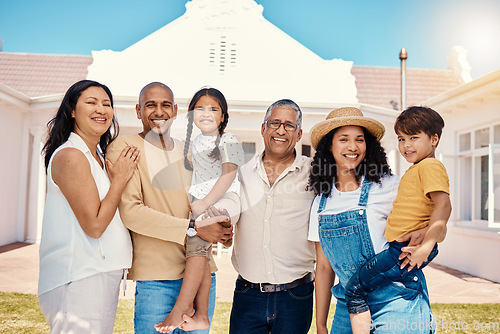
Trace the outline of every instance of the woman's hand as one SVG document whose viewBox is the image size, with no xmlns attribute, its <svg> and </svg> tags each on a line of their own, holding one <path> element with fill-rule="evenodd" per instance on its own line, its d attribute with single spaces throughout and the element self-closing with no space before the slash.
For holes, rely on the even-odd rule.
<svg viewBox="0 0 500 334">
<path fill-rule="evenodd" d="M 140 158 L 140 151 L 137 147 L 133 146 L 126 146 L 122 151 L 120 155 L 115 164 L 112 164 L 110 160 L 106 159 L 106 164 L 109 178 L 111 182 L 124 182 L 125 184 L 129 181 L 133 174 L 138 162 Z"/>
<path fill-rule="evenodd" d="M 328 332 L 328 328 L 325 326 L 318 327 L 317 325 L 317 334 L 329 334 Z"/>
</svg>

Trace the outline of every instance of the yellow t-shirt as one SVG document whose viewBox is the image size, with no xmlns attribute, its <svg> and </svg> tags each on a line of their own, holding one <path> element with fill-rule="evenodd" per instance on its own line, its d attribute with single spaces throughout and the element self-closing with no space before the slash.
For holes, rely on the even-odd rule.
<svg viewBox="0 0 500 334">
<path fill-rule="evenodd" d="M 434 204 L 430 198 L 429 193 L 437 191 L 441 191 L 449 194 L 449 179 L 445 167 L 441 162 L 434 158 L 427 158 L 410 167 L 403 176 L 399 184 L 398 193 L 394 202 L 393 207 L 388 217 L 385 234 L 385 238 L 390 242 L 408 233 L 425 227 L 429 224 L 429 220 L 434 208 Z"/>
</svg>

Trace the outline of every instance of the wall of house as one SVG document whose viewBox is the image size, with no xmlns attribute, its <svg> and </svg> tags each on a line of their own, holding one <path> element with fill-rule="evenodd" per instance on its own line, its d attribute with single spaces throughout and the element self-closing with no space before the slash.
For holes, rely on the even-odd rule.
<svg viewBox="0 0 500 334">
<path fill-rule="evenodd" d="M 28 172 L 28 184 L 25 188 L 26 196 L 28 200 L 24 209 L 26 212 L 26 221 L 24 235 L 24 241 L 31 243 L 39 242 L 41 238 L 42 225 L 46 194 L 46 177 L 44 161 L 42 151 L 47 135 L 47 124 L 56 112 L 62 98 L 62 96 L 53 96 L 50 100 L 46 101 L 34 99 L 31 104 L 26 126 L 25 133 L 31 140 L 30 146 L 25 149 L 30 152 L 30 160 Z"/>
<path fill-rule="evenodd" d="M 2 171 L 5 171 L 0 179 L 0 245 L 11 243 L 19 240 L 18 232 L 21 231 L 24 224 L 23 215 L 23 211 L 19 210 L 18 203 L 26 201 L 24 187 L 24 181 L 26 178 L 26 169 L 22 167 L 26 159 L 27 151 L 22 149 L 27 140 L 23 135 L 25 114 L 17 108 L 11 105 L 2 105 L 0 107 L 0 141 L 2 144 Z"/>
<path fill-rule="evenodd" d="M 461 209 L 460 192 L 469 192 L 473 191 L 460 184 L 462 180 L 470 175 L 460 175 L 458 154 L 458 134 L 464 131 L 485 127 L 500 122 L 500 95 L 488 95 L 481 99 L 473 99 L 452 107 L 446 107 L 445 111 L 440 110 L 438 105 L 434 108 L 441 113 L 446 122 L 441 141 L 438 148 L 438 156 L 441 156 L 449 174 L 453 211 L 448 226 L 448 231 L 446 239 L 440 246 L 440 252 L 435 262 L 461 271 L 500 283 L 500 268 L 497 264 L 500 256 L 500 229 L 489 228 L 486 221 L 474 219 L 466 220 L 460 215 Z"/>
</svg>

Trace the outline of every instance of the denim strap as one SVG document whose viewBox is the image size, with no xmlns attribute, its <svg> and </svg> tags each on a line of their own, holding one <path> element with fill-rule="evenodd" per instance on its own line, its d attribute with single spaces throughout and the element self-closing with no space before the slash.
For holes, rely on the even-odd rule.
<svg viewBox="0 0 500 334">
<path fill-rule="evenodd" d="M 359 202 L 358 205 L 361 207 L 366 207 L 368 199 L 369 191 L 371 187 L 371 183 L 365 179 L 363 181 L 362 185 L 362 189 Z"/>
<path fill-rule="evenodd" d="M 323 194 L 322 193 L 321 198 L 318 210 L 317 212 L 318 214 L 323 210 L 327 200 L 327 197 Z"/>
</svg>

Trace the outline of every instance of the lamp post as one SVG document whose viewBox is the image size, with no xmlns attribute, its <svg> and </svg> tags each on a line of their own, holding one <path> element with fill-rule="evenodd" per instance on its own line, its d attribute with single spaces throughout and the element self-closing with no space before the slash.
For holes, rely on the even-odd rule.
<svg viewBox="0 0 500 334">
<path fill-rule="evenodd" d="M 401 63 L 401 109 L 402 111 L 406 109 L 406 65 L 407 53 L 405 48 L 402 48 L 400 52 L 399 59 L 400 57 Z"/>
</svg>

